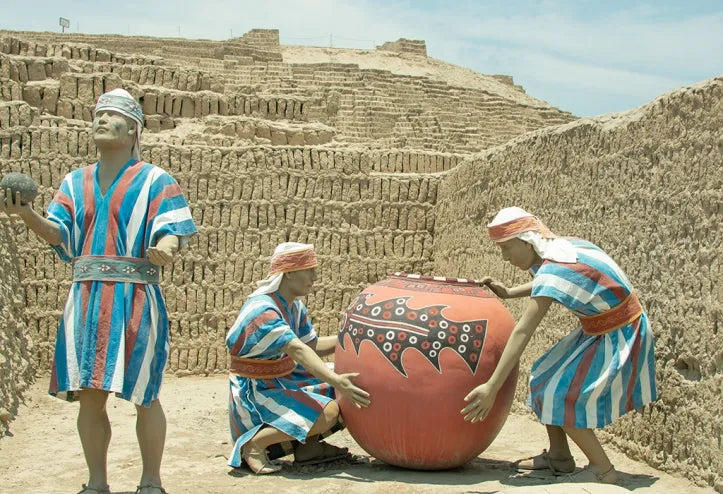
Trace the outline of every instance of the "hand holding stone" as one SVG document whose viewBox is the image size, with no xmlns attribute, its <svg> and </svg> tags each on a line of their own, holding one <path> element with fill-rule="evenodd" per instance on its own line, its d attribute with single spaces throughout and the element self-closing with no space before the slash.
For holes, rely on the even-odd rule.
<svg viewBox="0 0 723 494">
<path fill-rule="evenodd" d="M 23 204 L 21 198 L 21 192 L 17 190 L 14 194 L 12 189 L 8 188 L 0 188 L 0 213 L 3 213 L 12 219 L 16 219 L 18 216 L 22 217 L 22 214 L 30 209 L 29 204 Z"/>
<path fill-rule="evenodd" d="M 9 216 L 23 216 L 21 214 L 30 210 L 29 204 L 37 197 L 38 191 L 37 186 L 31 177 L 21 173 L 7 173 L 0 182 L 0 211 Z"/>
<path fill-rule="evenodd" d="M 14 197 L 18 191 L 20 194 L 21 200 L 20 204 L 25 205 L 33 202 L 38 194 L 38 187 L 31 177 L 22 173 L 11 172 L 13 173 L 7 173 L 0 182 L 0 188 L 5 192 L 7 188 L 11 190 Z"/>
</svg>

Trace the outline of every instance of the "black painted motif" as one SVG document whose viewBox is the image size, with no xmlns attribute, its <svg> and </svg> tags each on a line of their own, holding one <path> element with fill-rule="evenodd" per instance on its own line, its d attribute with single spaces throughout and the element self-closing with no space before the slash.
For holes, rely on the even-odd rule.
<svg viewBox="0 0 723 494">
<path fill-rule="evenodd" d="M 344 348 L 344 335 L 348 334 L 358 355 L 361 342 L 365 340 L 372 342 L 402 375 L 407 375 L 402 365 L 402 353 L 407 349 L 413 348 L 422 353 L 440 373 L 439 353 L 445 348 L 450 348 L 460 355 L 469 367 L 473 374 L 476 370 L 484 344 L 487 325 L 487 320 L 453 321 L 444 317 L 445 305 L 433 305 L 417 309 L 409 309 L 408 302 L 411 296 L 404 296 L 371 304 L 366 301 L 373 295 L 361 293 L 350 305 L 342 322 L 338 343 Z"/>
</svg>

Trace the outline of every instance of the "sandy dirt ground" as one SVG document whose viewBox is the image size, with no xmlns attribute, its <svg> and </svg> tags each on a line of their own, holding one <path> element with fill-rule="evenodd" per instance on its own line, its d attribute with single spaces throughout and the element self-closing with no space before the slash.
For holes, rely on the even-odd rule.
<svg viewBox="0 0 723 494">
<path fill-rule="evenodd" d="M 555 494 L 633 492 L 637 494 L 660 493 L 713 493 L 713 489 L 698 487 L 685 479 L 671 476 L 635 461 L 608 447 L 613 462 L 620 472 L 619 487 L 609 486 L 556 484 L 553 477 L 542 474 L 519 474 L 510 465 L 511 460 L 537 453 L 546 446 L 544 428 L 526 416 L 511 415 L 497 439 L 487 451 L 464 467 L 443 472 L 424 472 L 407 470 L 387 465 L 367 455 L 345 431 L 330 437 L 328 442 L 349 447 L 356 457 L 323 466 L 295 467 L 287 457 L 282 472 L 269 476 L 253 476 L 246 468 L 232 469 L 226 463 L 231 446 L 227 422 L 227 379 L 223 376 L 178 378 L 169 376 L 165 381 L 161 397 L 168 420 L 168 436 L 163 466 L 164 484 L 170 493 L 225 493 L 242 492 L 265 493 L 427 493 L 431 492 L 487 494 L 509 492 L 513 494 L 551 493 Z M 86 469 L 75 427 L 78 406 L 47 396 L 48 379 L 40 379 L 29 392 L 9 435 L 0 440 L 0 493 L 75 493 L 86 479 Z M 134 428 L 135 408 L 127 402 L 111 397 L 108 405 L 113 431 L 109 455 L 109 471 L 111 490 L 115 493 L 133 493 L 140 474 L 141 466 Z M 578 450 L 574 450 L 578 466 L 585 465 L 584 458 Z"/>
</svg>

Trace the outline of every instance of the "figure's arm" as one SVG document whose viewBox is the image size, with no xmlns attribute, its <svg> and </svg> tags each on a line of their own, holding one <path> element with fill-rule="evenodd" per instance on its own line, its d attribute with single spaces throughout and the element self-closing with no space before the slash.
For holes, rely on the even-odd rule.
<svg viewBox="0 0 723 494">
<path fill-rule="evenodd" d="M 0 211 L 8 215 L 16 215 L 20 217 L 27 226 L 41 238 L 53 246 L 61 245 L 63 241 L 60 227 L 55 223 L 40 215 L 28 204 L 21 204 L 20 195 L 18 191 L 13 199 L 10 189 L 6 191 L 0 190 Z"/>
<path fill-rule="evenodd" d="M 290 356 L 293 360 L 304 367 L 308 372 L 331 385 L 358 407 L 364 406 L 368 406 L 370 402 L 368 393 L 362 389 L 353 384 L 352 378 L 357 377 L 359 373 L 338 374 L 331 370 L 326 365 L 310 346 L 304 343 L 298 338 L 294 338 L 282 348 L 283 352 Z"/>
<path fill-rule="evenodd" d="M 30 229 L 36 233 L 41 238 L 53 246 L 60 246 L 63 242 L 62 234 L 59 226 L 55 223 L 45 218 L 28 206 L 28 211 L 19 215 Z"/>
<path fill-rule="evenodd" d="M 484 419 L 494 403 L 496 395 L 519 360 L 531 337 L 554 300 L 548 297 L 533 297 L 527 303 L 521 319 L 515 326 L 496 367 L 490 379 L 470 392 L 465 399 L 469 404 L 460 412 L 465 414 L 465 419 L 474 422 Z"/>
<path fill-rule="evenodd" d="M 546 297 L 536 297 L 530 299 L 526 305 L 521 319 L 515 326 L 513 330 L 497 365 L 488 383 L 496 393 L 500 389 L 515 365 L 517 364 L 531 337 L 548 310 L 554 299 Z"/>
<path fill-rule="evenodd" d="M 313 349 L 318 356 L 322 357 L 330 355 L 334 353 L 336 346 L 337 336 L 328 336 L 324 337 L 319 337 L 306 344 Z"/>
<path fill-rule="evenodd" d="M 500 298 L 504 299 L 513 298 L 529 297 L 531 295 L 532 285 L 532 281 L 510 288 L 507 287 L 498 281 L 493 279 L 490 277 L 485 277 L 480 282 L 480 286 L 486 286 Z"/>
<path fill-rule="evenodd" d="M 508 298 L 514 298 L 529 297 L 531 294 L 533 284 L 532 280 L 528 282 L 508 289 Z"/>
</svg>

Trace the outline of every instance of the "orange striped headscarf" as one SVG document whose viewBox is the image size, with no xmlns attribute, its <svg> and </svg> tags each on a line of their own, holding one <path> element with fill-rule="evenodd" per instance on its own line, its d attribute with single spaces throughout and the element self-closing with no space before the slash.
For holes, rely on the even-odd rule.
<svg viewBox="0 0 723 494">
<path fill-rule="evenodd" d="M 493 222 L 488 225 L 488 232 L 492 240 L 496 242 L 502 242 L 518 236 L 521 232 L 538 232 L 544 238 L 557 238 L 543 222 L 536 217 L 525 212 L 519 208 L 505 208 L 497 216 Z M 507 214 L 500 217 L 503 212 L 509 213 L 509 218 Z M 520 211 L 506 211 L 518 209 Z"/>
<path fill-rule="evenodd" d="M 543 259 L 566 263 L 576 262 L 577 256 L 575 248 L 568 240 L 558 237 L 541 221 L 535 216 L 518 207 L 509 207 L 501 210 L 487 227 L 490 238 L 497 243 L 504 242 L 513 238 L 517 238 L 532 245 L 538 255 Z"/>
<path fill-rule="evenodd" d="M 271 259 L 271 265 L 269 275 L 266 279 L 257 282 L 257 288 L 250 297 L 273 293 L 279 289 L 285 272 L 286 273 L 317 267 L 317 260 L 313 244 L 305 244 L 293 242 L 286 242 L 278 245 L 275 249 Z"/>
<path fill-rule="evenodd" d="M 271 260 L 270 275 L 292 272 L 306 269 L 310 269 L 317 266 L 317 259 L 313 244 L 301 244 L 285 243 L 278 246 L 273 255 Z"/>
</svg>

